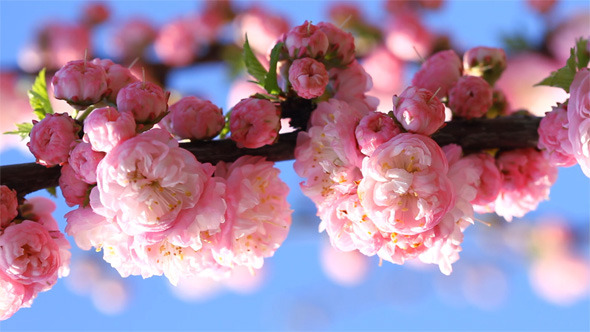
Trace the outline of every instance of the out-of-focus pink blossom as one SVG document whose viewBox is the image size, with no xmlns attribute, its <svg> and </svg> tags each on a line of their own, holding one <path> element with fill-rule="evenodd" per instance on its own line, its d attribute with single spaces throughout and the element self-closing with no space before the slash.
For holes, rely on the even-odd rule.
<svg viewBox="0 0 590 332">
<path fill-rule="evenodd" d="M 548 37 L 547 46 L 551 53 L 560 65 L 564 65 L 570 56 L 570 50 L 575 44 L 577 40 L 581 37 L 587 38 L 590 34 L 590 13 L 587 11 L 580 11 L 565 19 L 564 19 L 560 25 L 556 27 Z"/>
<path fill-rule="evenodd" d="M 345 22 L 348 22 L 352 24 L 358 22 L 362 17 L 358 4 L 345 2 L 334 2 L 330 3 L 329 12 L 330 21 L 340 26 Z"/>
<path fill-rule="evenodd" d="M 231 267 L 235 264 L 261 269 L 264 257 L 271 257 L 286 238 L 291 224 L 291 210 L 286 199 L 289 189 L 287 185 L 278 178 L 279 170 L 273 167 L 274 163 L 266 161 L 261 157 L 243 156 L 228 166 L 227 170 L 219 170 L 223 165 L 217 165 L 219 171 L 226 176 L 227 189 L 226 196 L 228 206 L 226 218 L 226 222 L 221 225 L 221 231 L 217 237 L 217 247 L 213 250 L 214 256 L 219 264 Z"/>
<path fill-rule="evenodd" d="M 362 65 L 366 72 L 372 79 L 373 84 L 372 89 L 366 93 L 379 99 L 379 105 L 378 109 L 381 111 L 387 111 L 393 108 L 391 96 L 401 93 L 403 88 L 403 84 L 404 62 L 395 56 L 384 47 L 378 47 L 366 56 L 363 60 Z"/>
<path fill-rule="evenodd" d="M 438 52 L 430 57 L 423 63 L 421 68 L 415 75 L 412 80 L 412 86 L 427 89 L 434 93 L 441 98 L 447 96 L 449 91 L 457 82 L 462 75 L 463 71 L 462 61 L 453 50 L 447 50 Z"/>
<path fill-rule="evenodd" d="M 18 214 L 18 206 L 17 195 L 16 191 L 4 185 L 0 186 L 0 229 L 5 228 Z"/>
<path fill-rule="evenodd" d="M 27 145 L 39 164 L 49 167 L 61 164 L 67 161 L 69 155 L 71 144 L 78 138 L 78 132 L 80 128 L 68 114 L 62 113 L 47 114 L 45 118 L 39 122 L 33 121 L 34 125 L 30 133 L 30 141 Z"/>
<path fill-rule="evenodd" d="M 557 3 L 557 0 L 527 0 L 526 2 L 531 8 L 539 13 L 544 14 L 548 13 L 554 8 Z"/>
<path fill-rule="evenodd" d="M 543 151 L 544 156 L 548 159 L 551 165 L 556 166 L 568 167 L 577 164 L 576 159 L 572 153 L 572 145 L 568 137 L 568 117 L 567 108 L 564 103 L 555 107 L 542 118 L 538 128 L 539 139 L 538 144 L 538 148 Z"/>
<path fill-rule="evenodd" d="M 307 21 L 306 21 L 301 25 L 293 28 L 285 35 L 284 43 L 290 57 L 295 58 L 309 57 L 314 58 L 321 56 L 326 55 L 329 45 L 329 41 L 326 35 L 318 26 L 314 25 Z"/>
<path fill-rule="evenodd" d="M 323 245 L 320 254 L 320 261 L 323 272 L 334 282 L 340 285 L 347 286 L 354 286 L 362 283 L 367 278 L 369 270 L 369 260 L 367 257 L 356 251 L 346 252 L 341 251 L 329 245 Z"/>
<path fill-rule="evenodd" d="M 182 66 L 190 64 L 195 57 L 198 50 L 198 44 L 195 42 L 193 32 L 189 24 L 183 18 L 169 23 L 162 27 L 155 41 L 154 46 L 156 53 L 163 63 L 174 66 Z"/>
<path fill-rule="evenodd" d="M 260 6 L 255 6 L 239 14 L 234 21 L 238 27 L 236 30 L 239 35 L 235 37 L 241 47 L 247 34 L 250 47 L 257 53 L 266 56 L 270 50 L 284 33 L 289 32 L 289 23 L 285 18 L 269 11 Z"/>
<path fill-rule="evenodd" d="M 425 135 L 430 135 L 437 131 L 443 124 L 445 120 L 445 108 L 443 103 L 429 90 L 415 87 L 407 87 L 400 96 L 393 96 L 393 114 L 401 125 L 408 131 Z"/>
<path fill-rule="evenodd" d="M 75 172 L 78 178 L 89 184 L 96 184 L 96 169 L 99 163 L 106 154 L 103 152 L 94 151 L 90 143 L 84 142 L 80 142 L 75 145 L 75 147 L 71 150 L 68 162 L 71 167 Z"/>
<path fill-rule="evenodd" d="M 66 163 L 62 166 L 61 170 L 61 174 L 59 180 L 59 185 L 66 202 L 68 206 L 83 205 L 85 201 L 88 202 L 88 194 L 89 184 L 80 179 L 77 175 L 75 171 L 70 165 Z"/>
<path fill-rule="evenodd" d="M 466 75 L 483 77 L 490 85 L 493 85 L 497 80 L 506 67 L 507 60 L 506 59 L 506 55 L 503 49 L 497 48 L 484 47 L 480 46 L 471 49 L 466 52 L 463 57 L 463 64 Z"/>
<path fill-rule="evenodd" d="M 449 106 L 453 111 L 455 115 L 469 119 L 481 117 L 489 110 L 493 103 L 493 92 L 492 88 L 485 80 L 480 77 L 474 76 L 462 76 L 453 88 L 449 91 Z"/>
<path fill-rule="evenodd" d="M 590 72 L 588 68 L 582 68 L 575 76 L 570 88 L 570 97 L 567 109 L 567 113 L 569 125 L 568 134 L 569 139 L 572 148 L 572 152 L 585 175 L 590 178 Z"/>
<path fill-rule="evenodd" d="M 84 125 L 84 142 L 90 143 L 94 151 L 108 152 L 118 144 L 134 136 L 136 127 L 135 120 L 132 113 L 121 113 L 113 107 L 106 107 L 93 110 L 85 120 Z"/>
<path fill-rule="evenodd" d="M 295 59 L 289 69 L 289 80 L 298 95 L 306 99 L 312 99 L 321 96 L 324 92 L 329 80 L 328 73 L 325 67 L 322 63 L 310 58 Z"/>
<path fill-rule="evenodd" d="M 328 38 L 329 46 L 324 60 L 339 66 L 347 66 L 355 60 L 355 49 L 354 38 L 351 33 L 346 32 L 329 22 L 320 22 L 317 26 L 321 31 L 325 33 Z"/>
<path fill-rule="evenodd" d="M 188 96 L 171 105 L 169 109 L 170 113 L 162 120 L 161 124 L 165 126 L 172 134 L 184 139 L 198 139 L 196 140 L 210 139 L 218 135 L 226 123 L 221 109 L 209 101 L 192 96 Z"/>
<path fill-rule="evenodd" d="M 154 41 L 157 35 L 157 32 L 151 23 L 142 18 L 134 18 L 127 21 L 121 26 L 116 31 L 113 38 L 113 46 L 112 51 L 116 57 L 126 59 L 133 59 L 137 57 L 142 57 L 145 49 Z"/>
<path fill-rule="evenodd" d="M 103 3 L 97 2 L 92 2 L 84 5 L 82 19 L 86 24 L 91 26 L 100 24 L 104 22 L 108 19 L 110 15 L 110 11 L 107 5 Z"/>
<path fill-rule="evenodd" d="M 107 93 L 105 97 L 111 102 L 115 103 L 117 95 L 121 88 L 126 86 L 131 83 L 137 82 L 140 80 L 135 76 L 133 75 L 131 71 L 127 68 L 115 63 L 108 59 L 97 59 L 92 60 L 92 63 L 102 66 L 106 73 L 107 77 L 107 81 L 108 85 Z"/>
<path fill-rule="evenodd" d="M 84 106 L 96 103 L 102 99 L 107 93 L 107 76 L 103 67 L 92 62 L 84 60 L 69 61 L 66 65 L 56 72 L 52 79 L 52 84 L 54 88 L 54 98 L 66 100 L 69 104 Z"/>
<path fill-rule="evenodd" d="M 421 57 L 425 57 L 431 52 L 434 37 L 425 25 L 424 26 L 420 18 L 417 14 L 410 11 L 406 11 L 395 16 L 393 21 L 386 28 L 385 44 L 391 53 L 403 60 L 408 61 L 417 61 Z"/>
<path fill-rule="evenodd" d="M 203 165 L 199 163 L 191 153 L 179 147 L 177 142 L 167 131 L 160 129 L 151 129 L 114 147 L 97 166 L 97 187 L 100 194 L 101 211 L 94 211 L 108 218 L 114 219 L 124 232 L 130 235 L 138 235 L 149 233 L 160 235 L 172 227 L 181 210 L 194 207 L 201 195 L 208 177 Z M 91 194 L 91 203 L 94 209 L 93 197 Z"/>
<path fill-rule="evenodd" d="M 503 181 L 501 190 L 497 198 L 490 206 L 497 214 L 504 217 L 507 221 L 511 221 L 513 217 L 523 217 L 527 212 L 535 210 L 541 201 L 548 199 L 550 189 L 557 177 L 557 169 L 549 164 L 540 151 L 532 148 L 525 148 L 503 152 L 497 159 L 497 164 L 502 176 Z"/>
<path fill-rule="evenodd" d="M 415 134 L 405 133 L 398 135 L 378 148 L 370 157 L 363 160 L 362 171 L 364 177 L 359 185 L 358 192 L 361 203 L 377 227 L 382 231 L 391 233 L 393 232 L 410 235 L 426 231 L 436 226 L 453 205 L 455 200 L 455 194 L 450 181 L 446 175 L 448 168 L 448 163 L 440 147 L 431 139 L 425 136 Z"/>
<path fill-rule="evenodd" d="M 356 139 L 361 152 L 366 155 L 369 156 L 382 144 L 388 141 L 402 131 L 400 129 L 395 123 L 391 117 L 383 113 L 374 112 L 369 114 L 362 118 L 355 130 Z"/>
<path fill-rule="evenodd" d="M 533 86 L 547 77 L 554 71 L 563 66 L 563 63 L 559 63 L 542 55 L 534 53 L 522 53 L 508 59 L 507 67 L 500 78 L 496 83 L 496 87 L 504 92 L 510 108 L 509 113 L 524 109 L 537 116 L 543 116 L 546 112 L 550 111 L 552 106 L 567 99 L 567 93 L 561 89 L 545 86 Z"/>
<path fill-rule="evenodd" d="M 8 319 L 22 307 L 26 305 L 28 298 L 27 293 L 32 293 L 26 289 L 31 287 L 27 286 L 5 275 L 0 270 L 0 321 Z"/>
<path fill-rule="evenodd" d="M 280 111 L 272 102 L 262 99 L 248 98 L 241 101 L 233 107 L 230 119 L 230 123 L 231 139 L 235 141 L 238 147 L 255 148 L 274 143 L 278 136 L 278 132 L 280 128 Z"/>
<path fill-rule="evenodd" d="M 165 93 L 161 87 L 151 82 L 136 82 L 128 85 L 121 89 L 117 96 L 117 107 L 120 113 L 128 112 L 132 113 L 137 123 L 150 123 L 164 115 L 168 108 L 167 104 L 169 96 L 169 92 Z"/>
<path fill-rule="evenodd" d="M 27 90 L 30 86 L 23 86 L 20 75 L 15 72 L 0 70 L 0 99 L 2 102 L 2 106 L 0 126 L 0 132 L 16 131 L 15 123 L 21 123 L 25 122 L 29 123 L 33 120 L 34 116 L 30 109 L 30 105 L 27 94 Z M 25 144 L 18 135 L 4 135 L 0 141 L 0 152 L 12 147 L 17 147 L 28 151 Z M 66 106 L 71 109 L 70 105 Z"/>
<path fill-rule="evenodd" d="M 534 261 L 529 272 L 529 277 L 532 287 L 538 295 L 548 301 L 558 305 L 566 306 L 587 298 L 590 290 L 590 266 L 587 259 L 581 258 L 569 253 L 558 254 L 546 256 Z"/>
</svg>

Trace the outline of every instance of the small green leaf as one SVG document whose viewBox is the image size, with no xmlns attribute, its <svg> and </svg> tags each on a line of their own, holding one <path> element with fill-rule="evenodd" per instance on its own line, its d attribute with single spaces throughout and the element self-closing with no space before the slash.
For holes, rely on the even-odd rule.
<svg viewBox="0 0 590 332">
<path fill-rule="evenodd" d="M 577 68 L 579 69 L 586 68 L 588 65 L 590 58 L 590 53 L 587 48 L 588 40 L 589 39 L 580 38 L 576 43 L 576 48 Z"/>
<path fill-rule="evenodd" d="M 49 188 L 45 188 L 48 193 L 55 198 L 57 198 L 57 196 L 56 187 L 47 187 Z"/>
<path fill-rule="evenodd" d="M 45 74 L 45 67 L 39 73 L 35 80 L 31 90 L 28 91 L 29 101 L 35 115 L 41 120 L 45 118 L 46 114 L 54 114 L 48 95 Z"/>
<path fill-rule="evenodd" d="M 249 44 L 248 39 L 246 34 L 246 37 L 243 49 L 244 58 L 244 62 L 246 66 L 247 72 L 254 77 L 258 81 L 257 83 L 262 85 L 265 81 L 267 74 L 266 70 L 258 60 L 254 54 Z"/>
<path fill-rule="evenodd" d="M 15 125 L 18 127 L 16 131 L 3 132 L 6 134 L 19 135 L 23 141 L 26 137 L 28 137 L 33 127 L 33 123 L 19 123 Z"/>
<path fill-rule="evenodd" d="M 281 91 L 280 87 L 278 86 L 276 70 L 277 70 L 277 65 L 280 53 L 284 43 L 280 42 L 273 47 L 271 53 L 269 70 L 266 76 L 264 83 L 264 87 L 267 92 L 273 95 L 278 95 Z"/>
<path fill-rule="evenodd" d="M 231 110 L 224 116 L 225 122 L 225 124 L 219 135 L 220 139 L 225 139 L 228 134 L 230 130 L 230 118 L 232 110 L 231 112 Z"/>
<path fill-rule="evenodd" d="M 567 61 L 565 66 L 551 73 L 550 76 L 535 85 L 536 86 L 542 85 L 545 86 L 560 87 L 569 93 L 569 88 L 573 81 L 578 69 L 585 68 L 588 64 L 590 56 L 589 52 L 586 49 L 587 41 L 581 38 L 576 42 L 576 46 L 570 49 L 570 56 Z"/>
</svg>

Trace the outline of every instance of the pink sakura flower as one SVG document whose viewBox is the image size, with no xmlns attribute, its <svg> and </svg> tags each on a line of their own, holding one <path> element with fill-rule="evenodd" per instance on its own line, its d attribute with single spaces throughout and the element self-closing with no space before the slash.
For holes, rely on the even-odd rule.
<svg viewBox="0 0 590 332">
<path fill-rule="evenodd" d="M 127 68 L 115 63 L 108 59 L 97 59 L 92 60 L 92 63 L 102 66 L 106 73 L 107 79 L 107 92 L 105 96 L 110 102 L 115 103 L 119 91 L 124 87 L 131 83 L 134 83 L 140 81 L 137 77 L 133 75 L 131 71 Z"/>
<path fill-rule="evenodd" d="M 372 79 L 373 85 L 371 90 L 367 92 L 369 95 L 377 97 L 379 100 L 378 110 L 386 112 L 393 108 L 391 97 L 392 95 L 401 93 L 404 87 L 403 84 L 404 62 L 395 56 L 384 47 L 378 47 L 363 59 L 362 65 L 365 70 Z"/>
<path fill-rule="evenodd" d="M 453 88 L 449 91 L 449 106 L 453 111 L 455 115 L 469 119 L 483 117 L 493 104 L 493 89 L 485 80 L 480 77 L 474 76 L 462 76 Z"/>
<path fill-rule="evenodd" d="M 572 153 L 572 145 L 568 138 L 569 128 L 567 108 L 566 104 L 560 104 L 555 107 L 542 118 L 538 128 L 539 139 L 538 144 L 538 148 L 543 151 L 544 156 L 548 159 L 551 165 L 556 166 L 568 167 L 577 164 L 576 159 Z"/>
<path fill-rule="evenodd" d="M 430 135 L 437 131 L 444 123 L 445 119 L 445 110 L 444 105 L 430 90 L 414 87 L 407 87 L 400 96 L 393 96 L 393 114 L 401 125 L 408 131 L 425 135 Z"/>
<path fill-rule="evenodd" d="M 324 92 L 329 80 L 328 73 L 325 67 L 322 63 L 310 58 L 295 59 L 289 69 L 289 81 L 299 96 L 308 99 L 312 99 L 321 96 Z"/>
<path fill-rule="evenodd" d="M 18 206 L 17 195 L 16 191 L 4 185 L 0 186 L 0 229 L 6 227 L 13 219 L 17 217 L 18 213 Z"/>
<path fill-rule="evenodd" d="M 191 153 L 179 147 L 177 143 L 166 130 L 154 129 L 127 140 L 113 148 L 99 164 L 97 170 L 97 185 L 102 212 L 94 211 L 108 218 L 112 218 L 127 235 L 139 235 L 147 233 L 162 233 L 171 228 L 182 210 L 194 207 L 201 195 L 208 177 L 203 167 Z"/>
<path fill-rule="evenodd" d="M 101 152 L 108 152 L 123 141 L 135 136 L 136 127 L 135 120 L 132 113 L 121 113 L 116 109 L 112 107 L 105 107 L 93 110 L 85 120 L 84 125 L 84 131 L 85 133 L 83 138 L 84 142 L 90 143 L 93 150 Z"/>
<path fill-rule="evenodd" d="M 69 103 L 75 105 L 85 106 L 97 103 L 104 97 L 107 92 L 107 76 L 105 71 L 102 66 L 93 63 L 85 60 L 78 60 L 69 62 L 59 70 L 55 74 L 52 79 L 52 84 L 54 88 L 54 94 L 55 98 L 65 100 Z"/>
<path fill-rule="evenodd" d="M 240 46 L 244 43 L 246 34 L 247 34 L 250 46 L 256 53 L 266 55 L 279 39 L 281 35 L 289 31 L 289 24 L 285 18 L 269 11 L 260 6 L 255 6 L 239 14 L 234 21 L 237 26 L 237 34 L 236 39 Z"/>
<path fill-rule="evenodd" d="M 78 178 L 89 184 L 96 184 L 96 169 L 99 163 L 105 155 L 105 153 L 92 150 L 91 144 L 84 142 L 78 142 L 71 150 L 68 162 L 71 167 L 75 172 Z"/>
<path fill-rule="evenodd" d="M 221 231 L 217 236 L 217 244 L 213 250 L 214 257 L 219 264 L 231 267 L 235 264 L 261 269 L 264 257 L 271 257 L 286 238 L 291 224 L 291 210 L 286 199 L 289 189 L 287 185 L 278 178 L 279 170 L 273 167 L 274 163 L 266 161 L 261 157 L 244 156 L 240 158 L 230 165 L 218 165 L 219 172 L 226 177 L 227 189 L 226 196 L 228 207 L 226 217 L 226 222 L 222 224 Z"/>
<path fill-rule="evenodd" d="M 377 107 L 378 101 L 376 98 L 364 95 L 372 88 L 372 79 L 358 62 L 355 60 L 349 65 L 342 69 L 338 68 L 333 68 L 329 70 L 331 92 L 334 91 L 333 98 L 347 103 L 356 109 L 373 110 Z"/>
<path fill-rule="evenodd" d="M 133 59 L 137 57 L 142 57 L 145 50 L 155 39 L 157 35 L 157 32 L 151 23 L 141 18 L 134 18 L 127 21 L 117 29 L 114 35 L 112 51 L 116 57 L 126 59 Z"/>
<path fill-rule="evenodd" d="M 382 144 L 388 141 L 402 131 L 400 129 L 395 123 L 391 117 L 383 113 L 373 112 L 363 117 L 356 128 L 355 133 L 356 139 L 361 152 L 365 155 L 369 156 Z"/>
<path fill-rule="evenodd" d="M 152 123 L 165 114 L 168 108 L 167 104 L 170 92 L 165 93 L 163 89 L 154 83 L 148 82 L 136 82 L 128 85 L 121 89 L 117 96 L 117 107 L 120 113 L 128 112 L 132 113 L 137 123 Z"/>
<path fill-rule="evenodd" d="M 583 171 L 586 176 L 590 178 L 590 71 L 586 68 L 582 68 L 575 76 L 570 88 L 570 96 L 567 111 L 568 120 L 569 124 L 568 135 L 572 148 L 572 152 Z"/>
<path fill-rule="evenodd" d="M 500 192 L 502 185 L 502 176 L 495 163 L 494 157 L 487 153 L 481 152 L 482 153 L 472 154 L 467 156 L 464 158 L 473 160 L 478 170 L 482 170 L 478 180 L 475 184 L 477 191 L 477 195 L 471 202 L 477 210 L 477 206 L 483 206 L 494 201 Z"/>
<path fill-rule="evenodd" d="M 549 164 L 540 151 L 530 148 L 507 151 L 501 154 L 497 159 L 497 164 L 502 176 L 503 181 L 501 190 L 497 198 L 490 206 L 497 214 L 504 217 L 507 221 L 511 221 L 513 217 L 522 217 L 528 212 L 536 209 L 539 203 L 543 200 L 548 199 L 550 189 L 557 177 L 557 169 Z"/>
<path fill-rule="evenodd" d="M 355 51 L 354 38 L 351 33 L 343 31 L 343 30 L 328 22 L 320 22 L 317 26 L 320 30 L 325 33 L 328 38 L 329 46 L 324 60 L 332 62 L 338 66 L 347 66 L 355 60 Z"/>
<path fill-rule="evenodd" d="M 309 57 L 314 58 L 326 55 L 329 45 L 329 41 L 326 35 L 318 26 L 314 25 L 307 21 L 301 25 L 295 27 L 285 34 L 284 42 L 290 58 L 298 58 Z"/>
<path fill-rule="evenodd" d="M 421 21 L 418 15 L 410 11 L 405 11 L 397 15 L 388 26 L 386 30 L 385 44 L 391 53 L 403 60 L 408 61 L 415 61 L 419 60 L 421 56 L 427 56 L 431 52 L 434 36 Z"/>
<path fill-rule="evenodd" d="M 462 61 L 453 50 L 447 50 L 438 52 L 427 59 L 422 65 L 419 71 L 414 76 L 412 80 L 412 86 L 427 89 L 441 98 L 447 96 L 449 91 L 456 83 L 462 75 L 463 71 Z"/>
<path fill-rule="evenodd" d="M 403 234 L 412 235 L 431 229 L 439 223 L 441 219 L 453 206 L 455 197 L 452 185 L 446 174 L 448 170 L 447 160 L 439 146 L 428 137 L 415 134 L 405 133 L 398 135 L 378 148 L 370 157 L 363 160 L 362 169 L 363 178 L 358 187 L 358 193 L 361 203 L 374 223 L 381 231 L 390 233 L 394 232 Z"/>
<path fill-rule="evenodd" d="M 33 121 L 34 126 L 30 133 L 30 141 L 27 145 L 39 164 L 49 167 L 65 163 L 67 161 L 71 144 L 78 138 L 78 133 L 80 129 L 79 125 L 66 113 L 56 113 L 54 114 L 47 114 L 45 118 L 39 122 Z"/>
<path fill-rule="evenodd" d="M 189 24 L 186 20 L 180 19 L 169 23 L 163 27 L 161 29 L 154 43 L 154 46 L 156 53 L 163 63 L 174 66 L 182 66 L 190 64 L 196 56 L 198 49 L 198 44 L 195 42 L 193 32 Z"/>
<path fill-rule="evenodd" d="M 235 141 L 238 147 L 255 148 L 274 143 L 278 137 L 278 132 L 280 128 L 280 111 L 272 102 L 262 99 L 248 98 L 242 100 L 233 107 L 230 119 L 230 123 L 231 139 Z"/>
<path fill-rule="evenodd" d="M 170 113 L 164 118 L 161 124 L 169 130 L 172 134 L 182 138 L 194 139 L 198 140 L 211 139 L 219 134 L 225 124 L 225 120 L 221 109 L 209 101 L 192 96 L 188 96 L 183 98 L 169 107 Z"/>
<path fill-rule="evenodd" d="M 26 306 L 27 300 L 27 293 L 31 294 L 28 290 L 30 287 L 19 282 L 0 272 L 0 321 L 8 319 L 22 307 Z"/>
<path fill-rule="evenodd" d="M 500 48 L 480 47 L 475 47 L 466 52 L 463 57 L 463 64 L 466 76 L 467 75 L 483 77 L 492 86 L 497 80 L 506 67 L 507 62 L 504 50 Z"/>
<path fill-rule="evenodd" d="M 62 166 L 61 173 L 59 180 L 59 185 L 66 202 L 68 206 L 83 205 L 85 201 L 86 203 L 88 198 L 88 194 L 89 184 L 80 179 L 77 175 L 74 169 L 67 163 Z"/>
</svg>

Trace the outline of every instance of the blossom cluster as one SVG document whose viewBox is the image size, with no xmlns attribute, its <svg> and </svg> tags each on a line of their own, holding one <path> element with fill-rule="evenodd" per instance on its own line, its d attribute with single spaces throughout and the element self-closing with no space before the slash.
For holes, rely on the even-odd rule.
<svg viewBox="0 0 590 332">
<path fill-rule="evenodd" d="M 33 301 L 39 293 L 51 289 L 59 278 L 69 275 L 70 246 L 63 233 L 60 232 L 56 221 L 51 214 L 55 209 L 55 203 L 48 199 L 39 197 L 29 199 L 19 206 L 17 199 L 16 192 L 3 185 L 0 189 L 0 320 L 6 320 L 22 307 L 30 307 Z"/>
</svg>

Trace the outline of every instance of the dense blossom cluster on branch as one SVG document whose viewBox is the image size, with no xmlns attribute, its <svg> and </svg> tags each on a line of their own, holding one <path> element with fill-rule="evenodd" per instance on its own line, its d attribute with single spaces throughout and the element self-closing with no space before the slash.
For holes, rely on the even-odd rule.
<svg viewBox="0 0 590 332">
<path fill-rule="evenodd" d="M 443 274 L 451 274 L 453 263 L 458 260 L 465 229 L 474 223 L 474 212 L 495 212 L 509 221 L 535 209 L 548 195 L 559 166 L 579 165 L 590 178 L 590 74 L 587 68 L 590 51 L 588 40 L 579 39 L 566 65 L 542 83 L 567 89 L 571 96 L 540 121 L 538 145 L 509 150 L 500 145 L 463 149 L 459 141 L 441 145 L 435 136 L 453 123 L 511 115 L 503 90 L 496 85 L 508 63 L 503 49 L 479 47 L 468 50 L 461 58 L 453 49 L 435 52 L 422 64 L 407 88 L 390 97 L 391 109 L 378 108 L 380 100 L 368 93 L 374 88 L 371 77 L 356 58 L 354 36 L 331 23 L 305 23 L 290 29 L 277 24 L 273 39 L 252 42 L 244 36 L 243 56 L 245 67 L 259 91 L 239 100 L 225 116 L 220 106 L 192 95 L 170 102 L 170 92 L 127 67 L 107 59 L 79 59 L 65 63 L 54 75 L 48 90 L 43 69 L 30 92 L 31 104 L 39 120 L 20 125 L 17 133 L 30 138 L 28 146 L 40 166 L 60 168 L 59 185 L 67 204 L 75 209 L 66 214 L 67 232 L 83 250 L 96 249 L 123 277 L 165 275 L 173 285 L 186 276 L 226 277 L 236 268 L 260 269 L 288 237 L 292 212 L 286 199 L 289 189 L 279 178 L 274 163 L 263 156 L 240 155 L 228 162 L 218 159 L 208 163 L 182 147 L 178 140 L 207 141 L 229 137 L 235 149 L 263 149 L 280 141 L 281 133 L 297 131 L 294 169 L 303 179 L 301 190 L 316 204 L 320 231 L 326 231 L 333 246 L 341 251 L 358 251 L 399 265 L 412 258 L 438 265 Z M 31 200 L 18 203 L 16 191 L 2 185 L 0 244 L 1 319 L 6 319 L 68 273 L 69 246 L 51 215 L 54 205 L 46 200 Z M 216 30 L 233 15 L 222 5 L 211 5 L 197 18 L 175 21 L 157 33 L 138 21 L 119 35 L 121 58 L 130 59 L 153 41 L 157 55 L 168 65 L 181 66 L 192 62 L 199 46 L 211 44 Z M 414 45 L 414 53 L 404 52 L 402 36 L 391 33 L 386 43 L 402 59 L 431 53 L 432 42 Z M 417 34 L 425 34 L 415 16 L 409 15 L 396 23 Z M 51 93 L 71 106 L 71 113 L 54 113 L 48 97 Z M 87 17 L 90 25 L 104 19 L 97 10 Z M 265 15 L 255 11 L 240 20 L 258 20 Z M 391 1 L 392 10 L 406 11 Z M 423 43 L 435 36 L 420 36 Z M 435 4 L 419 2 L 425 8 Z"/>
</svg>

